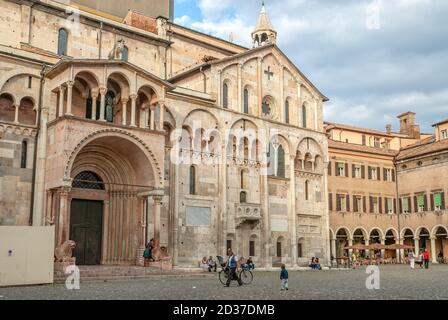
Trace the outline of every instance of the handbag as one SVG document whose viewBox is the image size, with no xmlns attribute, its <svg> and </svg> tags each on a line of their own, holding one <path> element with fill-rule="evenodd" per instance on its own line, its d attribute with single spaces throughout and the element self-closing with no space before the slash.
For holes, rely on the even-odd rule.
<svg viewBox="0 0 448 320">
<path fill-rule="evenodd" d="M 143 257 L 145 258 L 149 258 L 150 257 L 150 253 L 149 248 L 147 248 L 144 250 Z"/>
</svg>

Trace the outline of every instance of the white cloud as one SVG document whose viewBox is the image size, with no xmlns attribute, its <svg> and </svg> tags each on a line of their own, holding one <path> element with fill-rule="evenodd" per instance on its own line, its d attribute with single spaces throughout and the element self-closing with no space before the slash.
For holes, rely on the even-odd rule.
<svg viewBox="0 0 448 320">
<path fill-rule="evenodd" d="M 266 2 L 271 21 L 278 34 L 278 45 L 307 76 L 330 100 L 325 107 L 325 119 L 376 128 L 383 129 L 385 122 L 394 120 L 397 113 L 412 110 L 417 113 L 417 119 L 427 131 L 431 129 L 430 125 L 448 114 L 448 94 L 446 90 L 448 74 L 445 70 L 448 62 L 448 29 L 445 24 L 448 13 L 448 0 L 382 0 L 379 12 L 380 29 L 366 29 L 366 7 L 378 0 L 347 0 L 343 2 L 328 0 L 285 0 Z M 201 21 L 184 21 L 188 26 L 225 39 L 233 32 L 235 42 L 251 47 L 250 34 L 256 22 L 260 8 L 260 1 L 244 1 L 228 0 L 224 1 L 200 0 L 198 4 L 202 14 Z"/>
</svg>

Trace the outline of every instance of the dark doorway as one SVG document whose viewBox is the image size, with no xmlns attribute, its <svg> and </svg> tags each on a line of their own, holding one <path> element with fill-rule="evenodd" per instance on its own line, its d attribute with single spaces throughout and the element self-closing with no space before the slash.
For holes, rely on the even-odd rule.
<svg viewBox="0 0 448 320">
<path fill-rule="evenodd" d="M 74 254 L 76 258 L 76 265 L 99 265 L 101 258 L 101 245 L 103 210 L 103 203 L 100 201 L 83 200 L 73 199 L 71 203 L 70 234 L 70 239 L 76 242 L 76 246 Z"/>
</svg>

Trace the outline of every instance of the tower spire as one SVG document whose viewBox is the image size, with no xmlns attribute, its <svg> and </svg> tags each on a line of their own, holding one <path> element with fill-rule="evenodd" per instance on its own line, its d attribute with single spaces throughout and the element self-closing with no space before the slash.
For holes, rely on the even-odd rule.
<svg viewBox="0 0 448 320">
<path fill-rule="evenodd" d="M 252 33 L 253 47 L 256 47 L 268 44 L 276 43 L 276 39 L 277 33 L 274 29 L 270 21 L 265 5 L 264 1 L 262 1 L 262 6 L 255 29 Z"/>
</svg>

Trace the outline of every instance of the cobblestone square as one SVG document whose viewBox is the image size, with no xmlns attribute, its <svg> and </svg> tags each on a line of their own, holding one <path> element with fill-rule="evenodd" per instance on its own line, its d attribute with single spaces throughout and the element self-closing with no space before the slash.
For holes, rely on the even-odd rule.
<svg viewBox="0 0 448 320">
<path fill-rule="evenodd" d="M 143 299 L 152 300 L 204 300 L 227 300 L 231 299 L 244 300 L 284 300 L 325 299 L 343 300 L 366 299 L 394 300 L 399 299 L 424 299 L 431 300 L 448 299 L 448 267 L 444 265 L 438 265 L 430 266 L 429 270 L 419 268 L 412 270 L 407 266 L 388 265 L 380 267 L 380 290 L 366 290 L 366 280 L 369 275 L 364 267 L 354 270 L 290 271 L 289 291 L 280 291 L 279 272 L 273 272 L 255 271 L 253 284 L 245 286 L 238 287 L 235 282 L 228 288 L 224 287 L 219 281 L 217 273 L 204 276 L 172 277 L 155 276 L 150 278 L 121 281 L 81 282 L 79 290 L 69 290 L 62 284 L 21 287 L 0 288 L 0 300 L 19 299 L 42 299 L 69 300 L 98 299 L 139 300 Z"/>
</svg>

